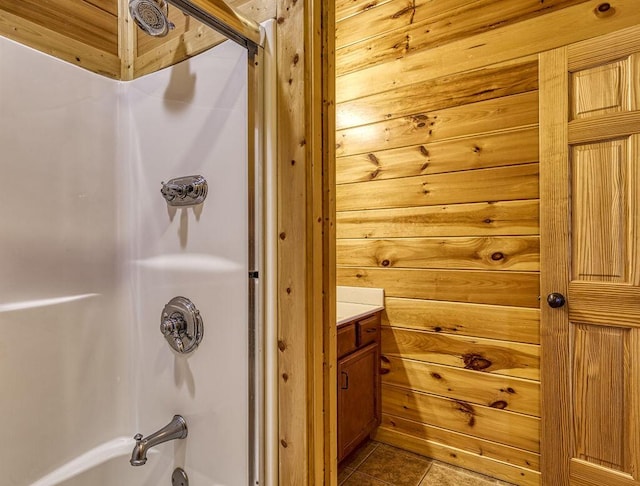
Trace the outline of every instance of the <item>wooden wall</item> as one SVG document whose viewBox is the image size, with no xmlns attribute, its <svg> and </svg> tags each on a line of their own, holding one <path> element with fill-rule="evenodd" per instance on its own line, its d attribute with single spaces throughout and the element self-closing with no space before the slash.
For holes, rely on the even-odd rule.
<svg viewBox="0 0 640 486">
<path fill-rule="evenodd" d="M 51 55 L 98 73 L 114 78 L 119 78 L 121 68 L 118 52 L 118 0 L 0 0 L 0 35 L 14 40 Z"/>
<path fill-rule="evenodd" d="M 129 80 L 174 64 L 214 46 L 225 40 L 223 36 L 184 14 L 174 7 L 169 7 L 170 19 L 176 26 L 166 37 L 156 38 L 146 35 L 130 21 L 128 11 L 128 0 L 0 0 L 0 35 L 4 36 L 84 68 L 115 79 Z M 247 16 L 259 22 L 275 17 L 277 3 L 272 0 L 229 0 L 230 4 Z"/>
<path fill-rule="evenodd" d="M 640 23 L 637 2 L 620 0 L 607 3 L 581 0 L 450 0 L 443 2 L 424 0 L 337 0 L 336 8 L 337 274 L 337 284 L 385 288 L 386 296 L 383 330 L 383 422 L 376 439 L 518 484 L 540 484 L 540 372 L 538 126 L 538 52 Z"/>
</svg>

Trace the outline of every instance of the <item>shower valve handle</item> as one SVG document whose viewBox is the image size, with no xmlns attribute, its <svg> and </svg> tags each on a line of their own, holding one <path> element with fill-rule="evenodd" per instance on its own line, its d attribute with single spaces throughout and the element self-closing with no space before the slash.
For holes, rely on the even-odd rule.
<svg viewBox="0 0 640 486">
<path fill-rule="evenodd" d="M 196 349 L 202 339 L 203 333 L 203 324 L 202 319 L 198 310 L 190 300 L 184 297 L 174 297 L 165 307 L 162 314 L 160 326 L 161 332 L 172 349 L 182 354 L 188 353 Z"/>
<path fill-rule="evenodd" d="M 167 182 L 162 182 L 161 193 L 170 206 L 182 207 L 195 205 L 203 203 L 206 198 L 208 191 L 208 186 L 206 180 L 200 175 L 194 175 L 172 179 Z"/>
</svg>

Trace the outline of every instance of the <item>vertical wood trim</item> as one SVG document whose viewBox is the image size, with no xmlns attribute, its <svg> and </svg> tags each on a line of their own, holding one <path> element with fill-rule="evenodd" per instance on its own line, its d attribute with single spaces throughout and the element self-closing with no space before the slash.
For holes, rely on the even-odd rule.
<svg viewBox="0 0 640 486">
<path fill-rule="evenodd" d="M 570 404 L 570 385 L 567 373 L 560 373 L 556 371 L 570 369 L 568 311 L 568 305 L 556 310 L 546 305 L 546 294 L 557 291 L 568 296 L 569 242 L 569 189 L 567 121 L 568 113 L 568 84 L 567 49 L 563 47 L 540 54 L 540 93 L 540 222 L 541 234 L 540 249 L 541 271 L 541 392 L 542 396 L 541 465 L 543 484 L 569 484 L 570 432 L 558 424 L 569 424 Z"/>
<path fill-rule="evenodd" d="M 291 0 L 277 0 L 277 99 L 278 229 L 278 272 L 277 281 L 278 317 L 279 441 L 279 483 L 304 486 L 308 485 L 309 457 L 309 420 L 307 399 L 313 396 L 308 380 L 307 342 L 309 298 L 307 259 L 307 178 L 305 98 L 305 3 Z"/>
<path fill-rule="evenodd" d="M 298 486 L 332 484 L 325 474 L 336 474 L 326 463 L 336 446 L 325 447 L 325 435 L 335 413 L 335 404 L 329 402 L 332 396 L 325 388 L 335 386 L 331 362 L 332 352 L 335 361 L 335 326 L 329 326 L 331 316 L 335 316 L 335 278 L 334 189 L 335 181 L 333 160 L 328 155 L 334 145 L 326 142 L 334 137 L 334 123 L 328 114 L 333 108 L 332 80 L 327 85 L 325 72 L 330 65 L 326 54 L 333 35 L 333 25 L 328 32 L 323 25 L 324 8 L 321 3 L 312 1 L 278 0 L 277 9 L 278 168 L 278 308 L 279 430 L 280 440 L 279 463 L 279 484 Z"/>
<path fill-rule="evenodd" d="M 135 31 L 136 27 L 130 16 L 128 8 L 129 0 L 118 0 L 118 53 L 120 60 L 120 80 L 125 81 L 134 79 L 136 46 L 137 38 Z"/>
<path fill-rule="evenodd" d="M 335 322 L 336 314 L 336 200 L 336 164 L 335 149 L 336 127 L 335 92 L 336 71 L 335 60 L 335 46 L 336 6 L 335 2 L 314 2 L 321 5 L 322 31 L 322 70 L 316 74 L 321 75 L 323 103 L 322 143 L 323 171 L 323 220 L 322 224 L 323 238 L 323 262 L 324 318 L 323 322 L 324 362 L 324 408 L 325 412 L 323 436 L 324 450 L 324 479 L 317 485 L 338 486 L 337 443 L 337 327 Z"/>
<path fill-rule="evenodd" d="M 323 295 L 323 288 L 326 282 L 323 270 L 327 262 L 323 229 L 324 221 L 324 158 L 323 140 L 324 132 L 323 101 L 324 95 L 323 78 L 324 60 L 323 56 L 324 40 L 322 28 L 322 17 L 323 11 L 321 2 L 306 0 L 305 5 L 306 16 L 305 35 L 305 89 L 307 113 L 306 122 L 307 165 L 309 172 L 307 180 L 307 235 L 308 241 L 307 266 L 310 270 L 309 287 L 308 337 L 309 397 L 307 401 L 310 420 L 309 427 L 309 484 L 318 485 L 324 484 L 325 468 L 325 421 L 331 410 L 325 410 L 325 382 L 324 363 L 325 323 L 328 304 Z"/>
</svg>

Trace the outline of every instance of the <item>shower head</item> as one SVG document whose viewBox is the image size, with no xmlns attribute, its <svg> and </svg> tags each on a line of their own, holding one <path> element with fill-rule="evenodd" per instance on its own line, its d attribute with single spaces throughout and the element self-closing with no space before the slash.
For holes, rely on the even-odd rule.
<svg viewBox="0 0 640 486">
<path fill-rule="evenodd" d="M 136 24 L 149 35 L 159 37 L 166 36 L 169 31 L 175 27 L 173 23 L 168 20 L 168 6 L 164 0 L 129 0 L 129 11 Z"/>
</svg>

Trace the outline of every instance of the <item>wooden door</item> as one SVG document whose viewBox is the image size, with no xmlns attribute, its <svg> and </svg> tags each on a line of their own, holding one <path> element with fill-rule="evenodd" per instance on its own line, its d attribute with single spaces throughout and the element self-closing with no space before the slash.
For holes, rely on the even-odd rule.
<svg viewBox="0 0 640 486">
<path fill-rule="evenodd" d="M 607 486 L 640 485 L 640 27 L 543 53 L 540 57 L 541 231 L 542 387 L 542 462 L 543 484 L 558 486 L 569 484 Z M 552 308 L 547 302 L 548 294 L 563 294 L 567 304 Z M 561 305 L 563 300 L 556 295 L 550 304 Z"/>
</svg>

